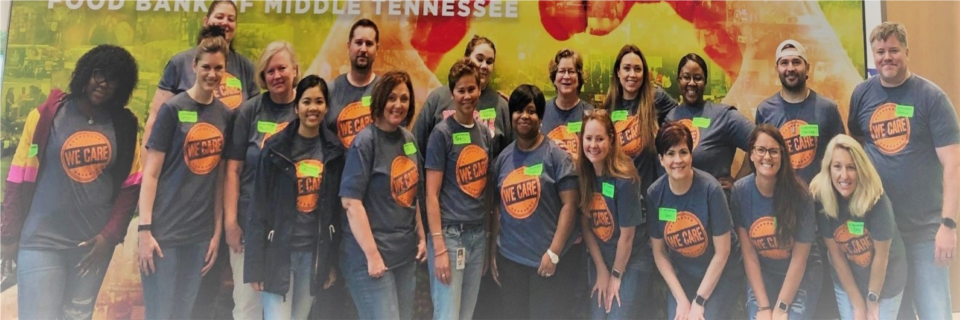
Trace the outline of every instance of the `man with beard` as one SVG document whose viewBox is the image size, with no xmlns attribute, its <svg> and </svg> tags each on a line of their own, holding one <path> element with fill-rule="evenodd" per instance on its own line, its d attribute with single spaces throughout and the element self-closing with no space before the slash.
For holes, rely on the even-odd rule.
<svg viewBox="0 0 960 320">
<path fill-rule="evenodd" d="M 790 162 L 800 178 L 807 183 L 820 171 L 820 164 L 828 142 L 836 135 L 846 133 L 838 109 L 835 102 L 807 87 L 809 66 L 805 49 L 799 42 L 789 39 L 784 41 L 777 47 L 775 64 L 782 87 L 780 91 L 762 102 L 757 109 L 755 117 L 756 125 L 766 123 L 777 127 L 787 143 Z"/>
</svg>

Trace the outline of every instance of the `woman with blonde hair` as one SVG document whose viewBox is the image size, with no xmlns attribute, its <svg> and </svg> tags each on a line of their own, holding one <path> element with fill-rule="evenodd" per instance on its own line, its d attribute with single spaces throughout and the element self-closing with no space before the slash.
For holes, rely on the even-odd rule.
<svg viewBox="0 0 960 320">
<path fill-rule="evenodd" d="M 837 135 L 827 146 L 820 173 L 814 177 L 810 187 L 817 204 L 819 229 L 826 245 L 833 267 L 834 290 L 842 319 L 895 319 L 899 310 L 905 279 L 906 267 L 904 244 L 897 229 L 890 201 L 885 193 L 878 174 L 860 144 L 848 135 Z"/>
</svg>

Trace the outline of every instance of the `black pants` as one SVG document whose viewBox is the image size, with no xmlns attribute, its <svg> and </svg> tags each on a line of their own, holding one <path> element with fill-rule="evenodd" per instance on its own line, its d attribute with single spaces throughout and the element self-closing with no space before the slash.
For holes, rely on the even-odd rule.
<svg viewBox="0 0 960 320">
<path fill-rule="evenodd" d="M 511 319 L 563 319 L 571 317 L 570 311 L 574 295 L 572 291 L 575 287 L 574 282 L 576 278 L 577 261 L 562 260 L 557 266 L 553 275 L 547 278 L 537 275 L 537 267 L 530 267 L 516 263 L 498 254 L 497 263 L 500 282 L 502 286 L 501 295 L 501 304 L 504 318 Z"/>
</svg>

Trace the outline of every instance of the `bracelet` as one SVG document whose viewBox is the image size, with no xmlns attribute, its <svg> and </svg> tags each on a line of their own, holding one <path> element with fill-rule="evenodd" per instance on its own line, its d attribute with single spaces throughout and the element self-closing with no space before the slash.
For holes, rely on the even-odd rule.
<svg viewBox="0 0 960 320">
<path fill-rule="evenodd" d="M 432 233 L 431 236 L 434 237 L 438 236 L 442 236 L 442 233 L 436 232 L 438 233 Z"/>
<path fill-rule="evenodd" d="M 435 254 L 435 257 L 439 257 L 444 254 L 448 252 L 448 250 L 446 249 L 443 250 Z"/>
<path fill-rule="evenodd" d="M 765 307 L 758 307 L 757 311 L 759 312 L 760 311 L 764 311 L 771 310 L 773 309 L 769 306 Z"/>
</svg>

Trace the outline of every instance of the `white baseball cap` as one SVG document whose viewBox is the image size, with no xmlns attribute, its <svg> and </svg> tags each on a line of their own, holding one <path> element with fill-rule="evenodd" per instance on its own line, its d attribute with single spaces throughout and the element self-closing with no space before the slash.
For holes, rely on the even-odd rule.
<svg viewBox="0 0 960 320">
<path fill-rule="evenodd" d="M 777 48 L 776 55 L 776 62 L 778 62 L 782 57 L 794 55 L 798 56 L 807 62 L 806 51 L 803 45 L 796 41 L 797 40 L 789 39 L 780 43 Z M 792 48 L 788 48 L 788 46 L 792 46 Z"/>
</svg>

